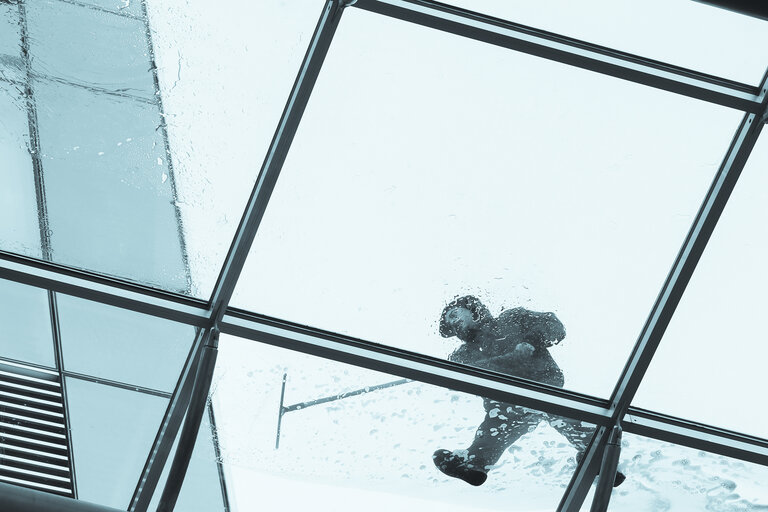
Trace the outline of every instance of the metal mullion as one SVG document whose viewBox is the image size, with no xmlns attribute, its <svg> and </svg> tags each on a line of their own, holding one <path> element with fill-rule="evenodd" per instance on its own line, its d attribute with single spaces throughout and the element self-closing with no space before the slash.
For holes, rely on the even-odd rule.
<svg viewBox="0 0 768 512">
<path fill-rule="evenodd" d="M 267 320 L 251 315 L 246 317 L 239 313 L 238 316 L 225 316 L 221 324 L 222 332 L 228 334 L 373 370 L 387 373 L 459 391 L 517 404 L 599 425 L 607 425 L 611 418 L 608 402 L 558 388 L 434 357 L 424 355 L 276 320 Z"/>
<path fill-rule="evenodd" d="M 213 290 L 209 304 L 210 322 L 205 330 L 204 345 L 196 372 L 190 374 L 185 386 L 192 386 L 191 396 L 186 412 L 186 418 L 180 436 L 179 445 L 157 510 L 170 510 L 174 507 L 191 454 L 192 448 L 189 444 L 194 443 L 208 394 L 217 352 L 219 327 L 228 305 L 272 193 L 331 42 L 346 2 L 342 0 L 327 0 L 324 7 L 295 82 L 240 223 Z M 138 505 L 130 510 L 144 511 Z M 142 496 L 152 495 L 146 492 Z"/>
<path fill-rule="evenodd" d="M 218 434 L 213 406 L 213 401 L 208 401 L 208 412 L 210 429 L 217 465 L 220 486 L 224 508 L 224 512 L 230 512 L 231 509 L 227 486 L 224 472 L 224 468 Z"/>
<path fill-rule="evenodd" d="M 64 376 L 64 364 L 62 342 L 56 294 L 49 290 L 48 297 L 50 308 L 51 321 L 54 344 L 54 353 L 59 374 L 61 395 L 66 433 L 68 464 L 70 472 L 70 484 L 73 498 L 77 499 L 78 495 L 72 436 L 66 380 Z"/>
<path fill-rule="evenodd" d="M 163 471 L 164 467 L 189 404 L 193 384 L 203 346 L 209 333 L 209 329 L 199 329 L 172 395 L 150 451 L 128 508 L 132 512 L 146 512 Z"/>
<path fill-rule="evenodd" d="M 63 370 L 63 376 L 106 386 L 113 387 L 130 391 L 154 396 L 167 399 L 171 398 L 171 393 L 164 391 L 149 388 L 127 383 L 75 372 Z"/>
<path fill-rule="evenodd" d="M 709 240 L 764 125 L 764 117 L 768 109 L 768 71 L 762 81 L 761 109 L 759 113 L 746 114 L 737 130 L 720 167 L 657 299 L 643 328 L 636 344 L 611 396 L 612 407 L 615 419 L 620 420 L 625 413 L 634 396 L 687 285 Z"/>
<path fill-rule="evenodd" d="M 210 323 L 210 314 L 204 302 L 187 296 L 158 290 L 144 286 L 61 265 L 11 253 L 0 251 L 0 278 L 89 300 L 198 327 L 204 327 Z"/>
<path fill-rule="evenodd" d="M 326 0 L 324 7 L 314 33 L 267 153 L 260 172 L 240 222 L 211 297 L 211 305 L 214 316 L 214 325 L 220 321 L 230 300 L 236 284 L 254 240 L 261 221 L 302 117 L 346 4 L 346 0 Z"/>
<path fill-rule="evenodd" d="M 764 439 L 710 426 L 641 409 L 630 408 L 622 421 L 624 431 L 650 438 L 716 454 L 752 463 L 768 466 L 768 439 Z"/>
<path fill-rule="evenodd" d="M 675 66 L 503 20 L 430 0 L 357 0 L 354 7 L 488 43 L 660 89 L 749 112 L 757 112 L 760 107 L 759 92 L 756 87 Z"/>
</svg>

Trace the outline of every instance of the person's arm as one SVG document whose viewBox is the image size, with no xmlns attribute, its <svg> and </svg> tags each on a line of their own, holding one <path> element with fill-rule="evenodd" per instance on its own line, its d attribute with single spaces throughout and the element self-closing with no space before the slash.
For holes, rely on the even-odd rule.
<svg viewBox="0 0 768 512">
<path fill-rule="evenodd" d="M 566 334 L 565 329 L 563 325 L 554 313 L 548 312 L 539 312 L 531 311 L 521 307 L 518 307 L 513 309 L 504 311 L 498 319 L 509 329 L 517 331 L 526 344 L 536 348 L 548 348 L 562 341 Z"/>
</svg>

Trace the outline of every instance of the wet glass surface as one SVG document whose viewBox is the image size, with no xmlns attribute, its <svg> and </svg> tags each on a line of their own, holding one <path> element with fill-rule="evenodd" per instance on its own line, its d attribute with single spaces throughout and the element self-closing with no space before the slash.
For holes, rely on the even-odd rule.
<svg viewBox="0 0 768 512">
<path fill-rule="evenodd" d="M 763 131 L 748 161 L 681 300 L 634 400 L 637 406 L 762 437 L 768 438 L 768 415 L 764 407 L 755 406 L 764 402 L 765 370 L 768 351 L 764 326 L 765 311 L 768 304 L 764 293 L 768 285 L 765 263 L 768 259 L 768 235 L 764 227 L 768 222 L 768 138 Z M 723 407 L 713 407 L 713 403 L 729 404 Z"/>
<path fill-rule="evenodd" d="M 456 511 L 483 510 L 554 510 L 576 467 L 577 445 L 582 448 L 590 442 L 594 426 L 575 422 L 507 404 L 487 404 L 481 398 L 417 382 L 376 389 L 376 385 L 399 380 L 395 377 L 223 335 L 212 390 L 224 463 L 238 509 L 279 508 L 290 498 L 291 508 L 299 509 L 313 501 L 318 508 L 333 510 L 400 510 L 433 509 Z M 487 480 L 478 488 L 440 472 L 433 462 L 433 453 L 440 449 L 449 451 L 458 463 L 448 471 L 487 470 Z M 280 422 L 279 445 L 276 449 L 280 403 L 287 409 Z M 284 395 L 281 403 L 282 375 L 288 375 Z M 328 397 L 335 397 L 325 403 L 310 403 Z M 353 391 L 367 388 L 368 392 L 352 395 Z"/>
<path fill-rule="evenodd" d="M 0 3 L 0 80 L 5 79 L 19 79 L 22 75 L 24 68 L 21 59 L 21 36 L 19 10 L 17 5 L 10 3 Z"/>
<path fill-rule="evenodd" d="M 0 279 L 0 358 L 7 358 L 54 368 L 56 365 L 48 299 L 48 293 L 44 290 Z"/>
<path fill-rule="evenodd" d="M 30 54 L 32 58 L 32 69 L 35 74 L 53 77 L 88 87 L 108 90 L 116 93 L 134 95 L 152 100 L 154 96 L 154 83 L 150 71 L 151 65 L 144 21 L 129 18 L 56 0 L 38 0 L 27 5 L 27 21 L 30 37 Z"/>
<path fill-rule="evenodd" d="M 41 145 L 41 158 L 44 171 L 52 256 L 54 261 L 117 276 L 126 276 L 147 284 L 182 292 L 187 288 L 179 228 L 161 133 L 157 131 L 158 113 L 156 106 L 134 100 L 103 94 L 51 81 L 39 81 L 35 89 Z"/>
<path fill-rule="evenodd" d="M 231 243 L 324 4 L 323 0 L 258 0 L 232 0 L 223 8 L 218 3 L 184 0 L 149 1 L 147 5 L 176 178 L 179 206 L 183 220 L 193 288 L 197 296 L 209 298 Z"/>
<path fill-rule="evenodd" d="M 768 60 L 768 51 L 762 41 L 768 27 L 768 22 L 689 0 L 655 0 L 639 3 L 628 0 L 591 0 L 575 2 L 564 0 L 547 0 L 532 2 L 517 0 L 449 0 L 447 3 L 522 24 L 702 72 L 754 85 L 759 84 Z"/>
<path fill-rule="evenodd" d="M 32 161 L 27 145 L 29 140 L 26 104 L 22 87 L 0 81 L 0 163 L 0 219 L 0 248 L 37 257 L 41 257 L 41 245 L 34 177 L 32 169 Z"/>
<path fill-rule="evenodd" d="M 92 6 L 97 8 L 104 9 L 119 13 L 126 16 L 135 16 L 139 17 L 143 16 L 142 9 L 142 0 L 80 0 L 81 3 Z"/>
<path fill-rule="evenodd" d="M 534 316 L 552 313 L 562 325 L 539 340 L 534 329 L 517 322 L 520 333 L 490 336 L 481 347 L 493 356 L 513 351 L 522 337 L 547 373 L 494 368 L 557 385 L 559 378 L 550 356 L 563 373 L 566 388 L 598 396 L 608 396 L 616 382 L 741 118 L 738 112 L 350 8 L 346 11 L 273 195 L 232 301 L 236 307 L 442 358 L 461 347 L 457 337 L 440 337 L 442 309 L 457 296 L 476 295 L 495 319 L 523 308 Z M 596 357 L 601 361 L 601 372 L 591 371 Z"/>
<path fill-rule="evenodd" d="M 619 468 L 627 477 L 626 481 L 613 492 L 608 510 L 626 512 L 701 510 L 724 512 L 738 512 L 768 510 L 768 489 L 765 484 L 768 479 L 768 468 L 755 464 L 677 445 L 626 433 L 623 437 Z"/>
</svg>

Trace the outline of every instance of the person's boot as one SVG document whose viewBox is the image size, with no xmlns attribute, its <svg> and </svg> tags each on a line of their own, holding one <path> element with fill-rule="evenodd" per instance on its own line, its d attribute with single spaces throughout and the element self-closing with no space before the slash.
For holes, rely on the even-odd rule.
<svg viewBox="0 0 768 512">
<path fill-rule="evenodd" d="M 443 449 L 436 450 L 432 457 L 435 465 L 440 471 L 448 476 L 460 479 L 474 486 L 480 486 L 486 481 L 487 475 L 484 471 L 478 470 L 463 457 L 455 454 L 453 452 Z"/>
</svg>

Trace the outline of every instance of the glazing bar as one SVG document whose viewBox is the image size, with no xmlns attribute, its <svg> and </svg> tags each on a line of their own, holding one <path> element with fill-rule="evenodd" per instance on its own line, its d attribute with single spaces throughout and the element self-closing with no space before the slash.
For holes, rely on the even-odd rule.
<svg viewBox="0 0 768 512">
<path fill-rule="evenodd" d="M 585 42 L 429 0 L 358 0 L 353 5 L 358 8 L 525 53 L 687 96 L 753 113 L 760 110 L 760 90 L 756 87 L 694 71 Z"/>
</svg>

